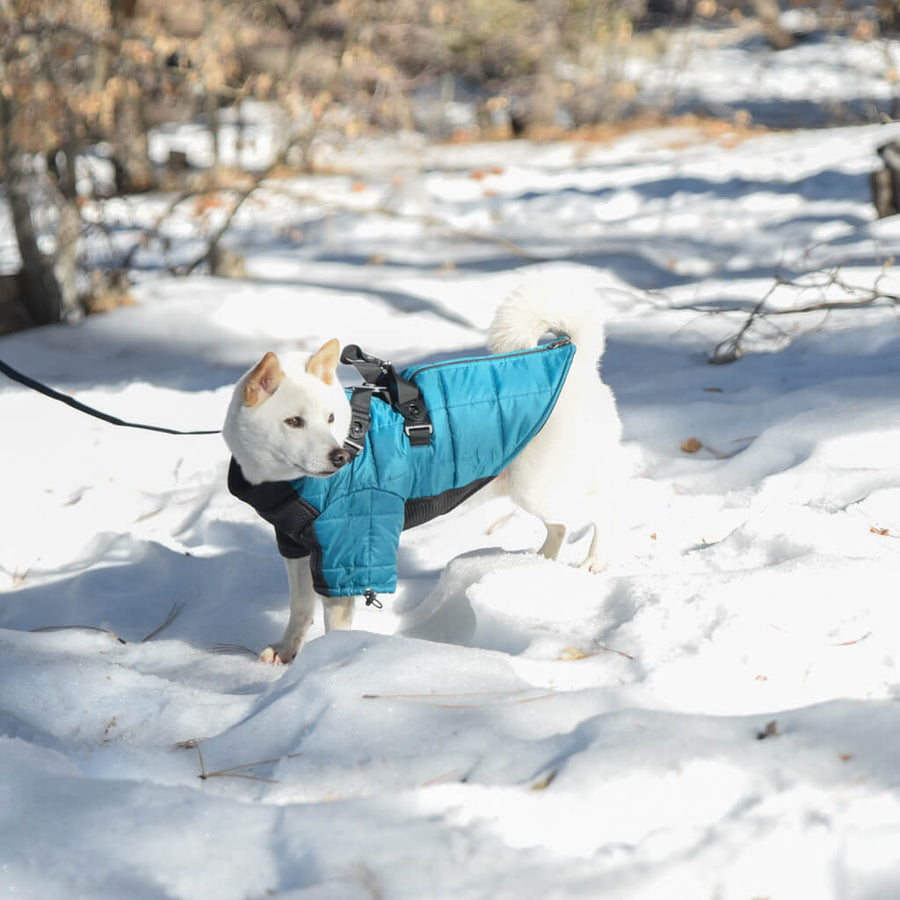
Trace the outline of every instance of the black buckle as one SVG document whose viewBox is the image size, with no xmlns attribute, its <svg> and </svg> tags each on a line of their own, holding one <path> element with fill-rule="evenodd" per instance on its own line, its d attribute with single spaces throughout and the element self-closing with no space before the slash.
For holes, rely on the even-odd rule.
<svg viewBox="0 0 900 900">
<path fill-rule="evenodd" d="M 423 424 L 414 424 L 404 423 L 404 431 L 409 439 L 412 446 L 425 446 L 429 444 L 434 430 L 430 422 Z"/>
<path fill-rule="evenodd" d="M 365 443 L 359 443 L 348 438 L 345 439 L 343 445 L 343 449 L 347 450 L 353 457 L 357 456 L 361 453 Z"/>
</svg>

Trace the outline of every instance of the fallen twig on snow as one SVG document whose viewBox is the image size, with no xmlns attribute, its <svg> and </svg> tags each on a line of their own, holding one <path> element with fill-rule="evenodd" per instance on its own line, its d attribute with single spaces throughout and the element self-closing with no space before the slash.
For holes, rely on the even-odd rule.
<svg viewBox="0 0 900 900">
<path fill-rule="evenodd" d="M 840 647 L 854 646 L 863 642 L 871 636 L 872 632 L 870 631 L 858 638 L 850 640 L 833 643 L 831 646 Z"/>
<path fill-rule="evenodd" d="M 460 783 L 465 783 L 468 779 L 469 769 L 457 768 L 431 778 L 426 781 L 419 784 L 419 788 L 429 787 L 435 785 L 449 782 Z"/>
<path fill-rule="evenodd" d="M 634 656 L 620 650 L 603 645 L 596 645 L 596 651 L 585 652 L 573 647 L 568 647 L 564 649 L 558 658 L 559 661 L 574 661 L 589 658 L 597 655 L 601 652 L 606 652 L 615 654 L 623 657 L 629 660 L 634 660 Z"/>
<path fill-rule="evenodd" d="M 206 770 L 204 758 L 200 746 L 201 740 L 193 739 L 177 743 L 175 749 L 196 749 L 200 768 L 199 779 L 204 781 L 213 778 L 221 778 L 230 777 L 269 783 L 280 783 L 278 779 L 245 773 L 243 770 L 250 769 L 265 765 L 273 765 L 284 759 L 292 759 L 301 756 L 299 752 L 275 758 L 237 765 L 210 772 Z"/>
<path fill-rule="evenodd" d="M 46 626 L 30 629 L 31 633 L 51 632 L 65 630 L 85 630 L 92 631 L 108 635 L 123 645 L 129 643 L 111 630 L 95 626 L 85 625 L 60 625 L 58 626 Z"/>
<path fill-rule="evenodd" d="M 186 606 L 183 602 L 175 601 L 164 620 L 159 626 L 144 637 L 141 642 L 145 642 L 149 641 L 160 634 L 164 630 L 170 626 L 181 614 Z"/>
<path fill-rule="evenodd" d="M 480 703 L 462 703 L 430 702 L 429 705 L 439 708 L 458 709 L 471 709 L 484 708 L 498 705 L 505 700 L 511 703 L 525 703 L 549 698 L 556 695 L 552 692 L 543 693 L 533 696 L 518 696 L 532 692 L 528 690 L 511 691 L 436 694 L 363 694 L 361 699 L 370 700 L 396 699 L 422 701 L 433 701 L 437 699 L 442 699 L 470 697 L 496 697 L 501 698 L 490 702 Z"/>
<path fill-rule="evenodd" d="M 108 635 L 121 644 L 125 645 L 130 643 L 111 630 L 97 626 L 73 624 L 71 625 L 58 625 L 44 626 L 31 629 L 31 633 L 51 632 L 65 630 L 83 630 L 92 631 Z M 181 602 L 174 602 L 163 622 L 139 641 L 141 643 L 150 641 L 171 625 L 183 611 L 185 604 Z"/>
<path fill-rule="evenodd" d="M 539 791 L 544 790 L 549 787 L 558 775 L 558 769 L 551 769 L 530 785 L 530 789 L 534 791 Z"/>
<path fill-rule="evenodd" d="M 680 448 L 684 453 L 690 454 L 694 454 L 704 449 L 715 458 L 723 460 L 737 455 L 744 450 L 756 439 L 755 435 L 731 440 L 733 444 L 744 444 L 729 452 L 721 451 L 715 448 L 695 437 L 687 439 L 681 443 Z"/>
<path fill-rule="evenodd" d="M 772 720 L 765 724 L 763 729 L 756 734 L 757 740 L 765 740 L 780 736 L 780 730 L 777 720 Z"/>
<path fill-rule="evenodd" d="M 880 286 L 892 261 L 888 261 L 882 268 L 881 272 L 871 287 L 850 284 L 841 277 L 840 268 L 811 273 L 798 279 L 785 277 L 777 274 L 769 290 L 752 308 L 738 331 L 717 344 L 710 355 L 709 362 L 713 364 L 727 364 L 735 361 L 744 355 L 743 342 L 758 320 L 772 317 L 817 312 L 829 313 L 833 311 L 871 307 L 896 306 L 900 303 L 900 294 L 882 290 Z M 821 292 L 821 298 L 813 302 L 797 306 L 772 308 L 767 305 L 775 292 L 784 287 L 801 291 L 816 290 Z M 823 297 L 829 289 L 837 289 L 849 295 L 849 299 L 829 300 Z M 685 306 L 678 309 L 703 309 L 697 306 Z M 736 312 L 736 309 L 720 309 L 715 312 Z"/>
<path fill-rule="evenodd" d="M 233 643 L 217 643 L 212 648 L 212 652 L 225 655 L 245 655 L 255 659 L 259 656 L 258 652 L 244 645 Z"/>
</svg>

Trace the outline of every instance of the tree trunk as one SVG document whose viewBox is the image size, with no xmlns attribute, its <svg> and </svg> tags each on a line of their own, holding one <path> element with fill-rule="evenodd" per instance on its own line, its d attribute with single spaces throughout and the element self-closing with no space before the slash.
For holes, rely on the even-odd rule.
<svg viewBox="0 0 900 900">
<path fill-rule="evenodd" d="M 538 61 L 534 87 L 529 100 L 527 123 L 529 129 L 551 127 L 555 124 L 558 111 L 558 97 L 555 67 L 559 56 L 560 46 L 559 18 L 561 10 L 558 0 L 539 0 L 537 7 L 541 25 L 540 44 L 540 57 Z"/>
<path fill-rule="evenodd" d="M 148 191 L 154 187 L 154 173 L 149 154 L 148 127 L 145 115 L 143 95 L 135 83 L 129 89 L 120 103 L 117 127 L 117 146 L 115 152 L 121 170 L 117 180 L 117 190 L 121 193 L 130 193 Z"/>
<path fill-rule="evenodd" d="M 124 95 L 117 101 L 112 128 L 104 136 L 112 145 L 112 163 L 114 167 L 116 191 L 120 194 L 148 191 L 154 187 L 154 175 L 149 156 L 148 131 L 144 109 L 143 93 L 136 78 L 127 84 Z M 113 61 L 122 41 L 120 30 L 134 14 L 136 0 L 108 0 L 115 36 L 115 44 L 102 43 L 97 49 L 94 61 L 94 95 L 102 94 L 113 67 Z"/>
<path fill-rule="evenodd" d="M 556 57 L 555 30 L 548 26 L 545 32 L 534 88 L 531 95 L 528 116 L 528 127 L 537 129 L 552 127 L 555 123 L 558 110 L 557 88 L 554 67 Z"/>
<path fill-rule="evenodd" d="M 211 90 L 206 93 L 204 100 L 207 123 L 210 135 L 212 156 L 211 163 L 211 174 L 213 179 L 217 178 L 220 165 L 220 140 L 219 129 L 220 125 L 219 114 L 219 97 Z"/>
<path fill-rule="evenodd" d="M 61 303 L 61 319 L 77 313 L 80 309 L 77 287 L 77 276 L 81 230 L 80 215 L 75 201 L 64 197 L 58 212 L 57 251 L 53 260 L 53 274 L 60 291 Z"/>
<path fill-rule="evenodd" d="M 30 175 L 24 170 L 23 159 L 19 153 L 6 160 L 7 196 L 17 242 L 22 261 L 19 277 L 22 291 L 21 300 L 35 324 L 49 324 L 61 321 L 64 307 L 63 295 L 56 277 L 52 261 L 41 252 L 32 219 L 28 193 Z"/>
<path fill-rule="evenodd" d="M 873 203 L 880 218 L 895 215 L 900 211 L 900 142 L 892 141 L 877 148 L 877 152 L 883 163 L 883 167 L 872 172 L 870 176 Z"/>
<path fill-rule="evenodd" d="M 72 222 L 71 215 L 61 210 L 58 258 L 63 262 L 62 270 L 68 282 L 65 290 L 61 287 L 54 259 L 41 252 L 32 216 L 29 188 L 32 178 L 23 153 L 12 145 L 10 134 L 14 108 L 12 102 L 0 96 L 0 126 L 3 132 L 3 158 L 6 181 L 6 195 L 22 264 L 19 274 L 22 304 L 35 324 L 49 324 L 61 321 L 68 310 L 76 307 L 74 267 L 78 230 L 70 244 Z M 71 265 L 69 259 L 61 260 L 72 247 Z M 78 216 L 76 207 L 73 215 Z"/>
</svg>

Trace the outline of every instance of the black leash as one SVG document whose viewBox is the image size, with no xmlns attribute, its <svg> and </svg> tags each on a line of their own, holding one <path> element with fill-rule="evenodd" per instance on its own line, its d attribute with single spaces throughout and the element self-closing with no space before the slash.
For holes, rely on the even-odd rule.
<svg viewBox="0 0 900 900">
<path fill-rule="evenodd" d="M 159 426 L 129 422 L 86 405 L 68 395 L 61 393 L 34 379 L 18 371 L 0 360 L 0 372 L 13 380 L 26 387 L 69 406 L 74 409 L 113 425 L 138 429 L 173 435 L 205 435 L 220 434 L 219 430 L 209 430 L 183 431 Z"/>
<path fill-rule="evenodd" d="M 412 446 L 428 446 L 433 430 L 428 414 L 417 387 L 404 379 L 397 373 L 392 364 L 366 354 L 356 345 L 349 345 L 344 350 L 340 361 L 356 366 L 366 383 L 363 387 L 355 388 L 350 400 L 352 413 L 350 432 L 344 446 L 355 458 L 361 451 L 370 422 L 369 407 L 373 395 L 382 397 L 392 404 L 404 418 L 404 430 Z M 68 395 L 62 393 L 19 371 L 0 360 L 0 372 L 21 385 L 88 415 L 113 425 L 173 435 L 206 435 L 221 434 L 220 430 L 181 430 L 127 421 L 89 406 Z"/>
</svg>

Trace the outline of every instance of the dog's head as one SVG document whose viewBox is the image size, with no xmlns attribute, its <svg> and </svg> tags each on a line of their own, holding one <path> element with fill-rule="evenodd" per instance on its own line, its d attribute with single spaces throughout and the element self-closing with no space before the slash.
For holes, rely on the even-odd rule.
<svg viewBox="0 0 900 900">
<path fill-rule="evenodd" d="M 223 429 L 225 441 L 247 480 L 252 484 L 308 477 L 329 477 L 349 462 L 350 456 L 342 447 L 348 432 L 351 414 L 348 399 L 336 376 L 339 353 L 338 340 L 330 340 L 311 356 L 287 354 L 281 358 L 270 352 L 237 383 Z"/>
</svg>

